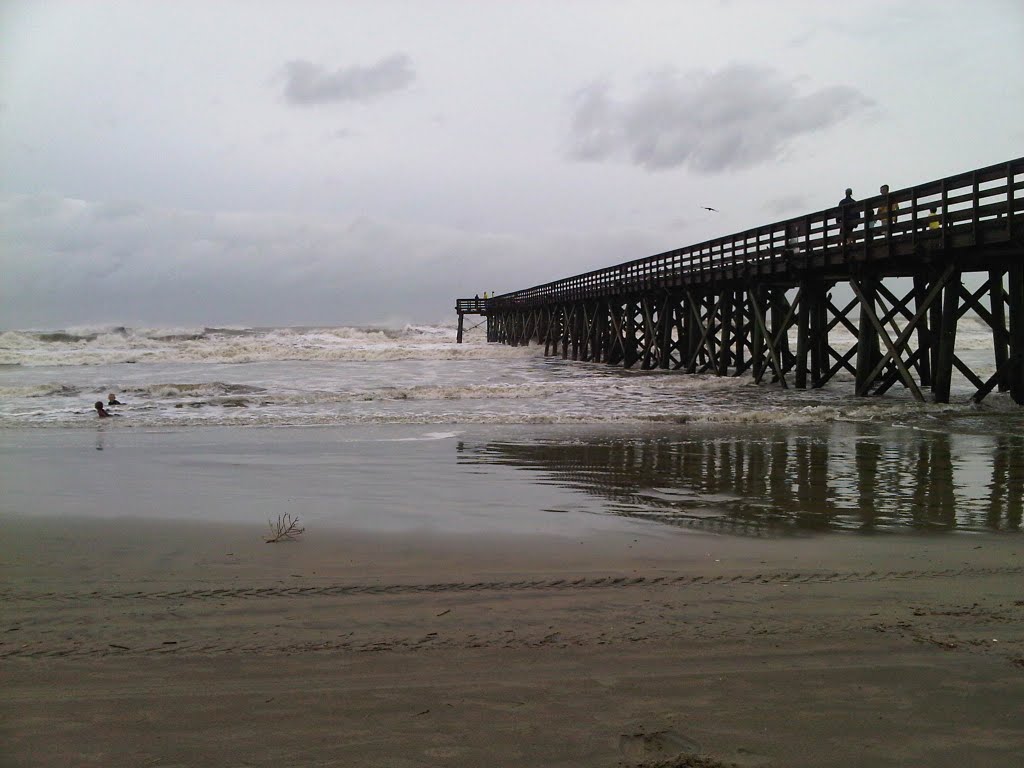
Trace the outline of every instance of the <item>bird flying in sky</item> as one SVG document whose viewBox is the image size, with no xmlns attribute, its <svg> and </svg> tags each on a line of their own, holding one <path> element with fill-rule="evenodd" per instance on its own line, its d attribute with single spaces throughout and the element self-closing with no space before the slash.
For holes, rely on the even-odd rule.
<svg viewBox="0 0 1024 768">
<path fill-rule="evenodd" d="M 715 212 L 719 212 L 718 209 L 711 207 L 705 206 L 701 206 L 704 210 Z"/>
</svg>

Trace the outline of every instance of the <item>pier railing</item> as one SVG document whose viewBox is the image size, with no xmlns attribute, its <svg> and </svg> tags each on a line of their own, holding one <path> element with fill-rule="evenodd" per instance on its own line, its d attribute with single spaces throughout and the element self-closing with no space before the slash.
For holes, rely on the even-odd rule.
<svg viewBox="0 0 1024 768">
<path fill-rule="evenodd" d="M 462 299 L 457 301 L 459 311 L 484 313 L 489 309 L 600 297 L 628 291 L 691 284 L 744 276 L 761 277 L 789 271 L 795 266 L 825 272 L 837 268 L 912 255 L 922 246 L 942 250 L 973 247 L 1009 241 L 1024 232 L 1024 157 L 859 201 L 852 207 L 857 213 L 853 232 L 843 232 L 842 209 L 834 207 L 688 246 L 482 300 Z M 877 215 L 880 207 L 888 208 L 889 215 Z"/>
<path fill-rule="evenodd" d="M 473 299 L 458 299 L 456 302 L 456 311 L 461 314 L 485 314 L 490 300 L 475 298 Z"/>
</svg>

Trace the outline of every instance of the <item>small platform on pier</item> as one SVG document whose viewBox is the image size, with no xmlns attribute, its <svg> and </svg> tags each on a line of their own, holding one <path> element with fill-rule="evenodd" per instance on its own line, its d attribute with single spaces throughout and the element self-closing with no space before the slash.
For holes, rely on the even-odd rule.
<svg viewBox="0 0 1024 768">
<path fill-rule="evenodd" d="M 458 316 L 457 339 L 457 343 L 462 343 L 464 334 L 464 316 L 468 314 L 473 315 L 488 316 L 491 299 L 481 299 L 476 297 L 471 299 L 458 299 L 456 302 L 456 309 Z"/>
</svg>

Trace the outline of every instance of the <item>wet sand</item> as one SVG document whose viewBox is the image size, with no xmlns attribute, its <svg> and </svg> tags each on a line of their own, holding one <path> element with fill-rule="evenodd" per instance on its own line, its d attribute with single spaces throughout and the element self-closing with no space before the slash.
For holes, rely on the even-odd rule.
<svg viewBox="0 0 1024 768">
<path fill-rule="evenodd" d="M 0 542 L 0 657 L 3 766 L 183 765 L 500 766 L 1017 766 L 1024 743 L 1024 539 L 1016 535 L 827 535 L 772 539 L 719 536 L 649 524 L 577 535 L 456 534 L 311 528 L 297 543 L 270 544 L 249 524 L 5 517 Z"/>
</svg>

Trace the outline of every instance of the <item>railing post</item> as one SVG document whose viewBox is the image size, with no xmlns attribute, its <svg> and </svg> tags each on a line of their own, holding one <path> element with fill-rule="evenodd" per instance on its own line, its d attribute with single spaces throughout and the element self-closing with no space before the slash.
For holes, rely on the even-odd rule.
<svg viewBox="0 0 1024 768">
<path fill-rule="evenodd" d="M 979 209 L 980 205 L 979 194 L 979 183 L 977 179 L 977 172 L 971 173 L 972 181 L 972 244 L 978 245 L 979 241 Z"/>
<path fill-rule="evenodd" d="M 1007 164 L 1007 178 L 1006 182 L 1007 192 L 1007 239 L 1012 241 L 1014 234 L 1014 220 L 1015 208 L 1014 204 L 1015 198 L 1014 165 L 1012 162 Z"/>
</svg>

